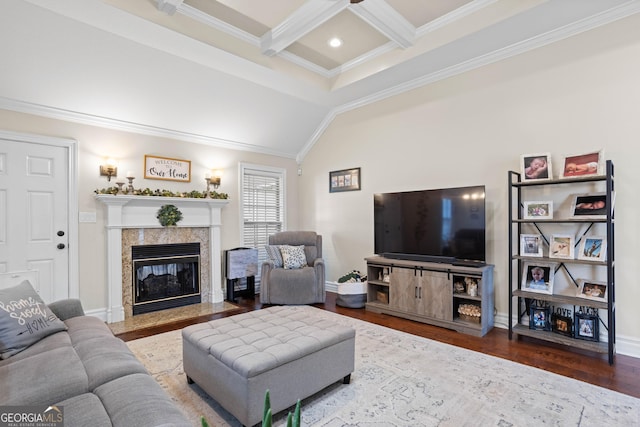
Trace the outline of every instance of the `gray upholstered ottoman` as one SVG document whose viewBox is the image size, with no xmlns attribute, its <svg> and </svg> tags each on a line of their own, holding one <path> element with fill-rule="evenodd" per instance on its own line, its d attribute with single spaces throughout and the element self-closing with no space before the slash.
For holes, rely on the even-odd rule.
<svg viewBox="0 0 640 427">
<path fill-rule="evenodd" d="M 271 408 L 274 414 L 294 405 L 298 399 L 304 399 L 340 380 L 347 384 L 354 369 L 355 330 L 350 327 L 337 324 L 314 314 L 315 308 L 304 306 L 279 306 L 237 315 L 183 328 L 183 366 L 189 382 L 195 382 L 245 426 L 252 426 L 262 420 L 265 390 L 270 389 Z"/>
</svg>

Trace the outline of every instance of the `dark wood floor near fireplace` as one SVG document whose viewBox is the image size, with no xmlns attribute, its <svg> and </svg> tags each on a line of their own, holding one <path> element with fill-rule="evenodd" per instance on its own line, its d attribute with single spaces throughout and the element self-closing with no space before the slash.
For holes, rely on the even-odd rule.
<svg viewBox="0 0 640 427">
<path fill-rule="evenodd" d="M 387 315 L 373 313 L 362 309 L 352 309 L 336 306 L 334 293 L 327 293 L 327 301 L 323 304 L 313 304 L 319 308 L 427 338 L 525 364 L 640 398 L 640 359 L 622 355 L 615 355 L 615 362 L 611 367 L 608 363 L 607 355 L 596 355 L 561 346 L 554 346 L 547 343 L 541 344 L 532 338 L 524 337 L 509 341 L 507 329 L 493 328 L 485 337 L 475 337 L 442 328 L 424 324 Z M 203 315 L 195 318 L 185 319 L 151 328 L 118 334 L 119 337 L 126 341 L 185 327 L 189 325 L 244 312 L 264 308 L 257 298 L 241 299 L 236 303 L 240 308 L 210 315 Z"/>
</svg>

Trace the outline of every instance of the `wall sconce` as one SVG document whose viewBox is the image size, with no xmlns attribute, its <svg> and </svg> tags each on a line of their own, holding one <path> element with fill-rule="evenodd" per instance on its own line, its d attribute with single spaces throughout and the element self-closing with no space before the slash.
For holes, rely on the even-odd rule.
<svg viewBox="0 0 640 427">
<path fill-rule="evenodd" d="M 210 187 L 213 186 L 213 188 L 217 190 L 219 187 L 221 183 L 221 172 L 219 171 L 214 171 L 214 175 L 212 177 L 209 173 L 205 174 L 205 180 L 207 183 L 206 196 L 209 197 L 210 193 Z"/>
<path fill-rule="evenodd" d="M 222 172 L 218 170 L 216 170 L 213 175 L 211 179 L 211 183 L 216 190 L 218 189 L 221 183 L 221 180 Z"/>
<path fill-rule="evenodd" d="M 102 165 L 100 165 L 100 176 L 107 176 L 108 181 L 110 181 L 111 177 L 113 177 L 117 176 L 117 166 L 115 160 L 111 159 L 107 159 L 106 164 Z"/>
</svg>

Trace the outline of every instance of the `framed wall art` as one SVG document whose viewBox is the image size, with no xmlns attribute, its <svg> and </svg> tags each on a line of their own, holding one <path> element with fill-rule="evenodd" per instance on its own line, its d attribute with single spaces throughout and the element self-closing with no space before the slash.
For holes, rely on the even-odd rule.
<svg viewBox="0 0 640 427">
<path fill-rule="evenodd" d="M 579 287 L 576 295 L 579 297 L 586 298 L 592 300 L 607 302 L 607 283 L 602 281 L 594 281 L 582 279 L 579 279 L 578 282 Z"/>
<path fill-rule="evenodd" d="M 555 234 L 550 237 L 549 246 L 549 258 L 574 259 L 575 255 L 574 252 L 574 248 L 575 244 L 573 235 L 563 234 Z"/>
<path fill-rule="evenodd" d="M 144 179 L 150 179 L 167 180 L 172 181 L 187 182 L 191 182 L 191 162 L 187 160 L 178 159 L 154 156 L 150 155 L 145 155 L 144 162 Z"/>
<path fill-rule="evenodd" d="M 570 337 L 573 337 L 573 321 L 572 310 L 559 307 L 551 316 L 552 331 L 556 333 Z"/>
<path fill-rule="evenodd" d="M 521 173 L 523 181 L 544 180 L 548 180 L 552 178 L 551 156 L 550 153 L 542 153 L 538 154 L 527 154 L 521 156 Z"/>
<path fill-rule="evenodd" d="M 567 178 L 597 175 L 604 175 L 604 165 L 603 150 L 565 157 L 563 164 L 563 169 L 560 175 L 561 178 Z"/>
<path fill-rule="evenodd" d="M 579 313 L 575 313 L 575 338 L 591 341 L 599 341 L 599 319 L 597 315 L 591 314 Z"/>
<path fill-rule="evenodd" d="M 361 168 L 356 168 L 340 170 L 329 172 L 329 189 L 331 193 L 335 192 L 354 191 L 361 189 Z"/>
<path fill-rule="evenodd" d="M 524 262 L 521 289 L 527 291 L 552 295 L 555 269 L 556 264 L 550 263 Z"/>
<path fill-rule="evenodd" d="M 539 234 L 520 234 L 520 256 L 543 257 L 543 251 L 542 236 Z"/>
<path fill-rule="evenodd" d="M 532 329 L 550 331 L 551 329 L 550 308 L 546 307 L 530 306 L 529 328 Z"/>
<path fill-rule="evenodd" d="M 570 216 L 574 218 L 603 219 L 606 219 L 607 212 L 606 199 L 606 193 L 600 193 L 572 194 L 572 202 Z"/>
<path fill-rule="evenodd" d="M 596 261 L 606 261 L 606 249 L 607 243 L 604 236 L 584 236 L 580 242 L 578 250 L 577 258 L 581 260 Z"/>
<path fill-rule="evenodd" d="M 527 201 L 523 203 L 523 219 L 553 219 L 553 201 Z"/>
</svg>

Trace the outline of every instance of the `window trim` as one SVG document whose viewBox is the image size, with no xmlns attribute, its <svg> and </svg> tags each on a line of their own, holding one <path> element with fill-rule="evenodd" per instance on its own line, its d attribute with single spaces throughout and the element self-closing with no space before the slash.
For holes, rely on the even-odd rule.
<svg viewBox="0 0 640 427">
<path fill-rule="evenodd" d="M 239 229 L 241 246 L 245 245 L 244 234 L 244 206 L 243 202 L 244 196 L 244 181 L 246 170 L 254 170 L 268 175 L 272 175 L 282 179 L 281 190 L 282 223 L 282 229 L 283 231 L 287 229 L 287 199 L 286 195 L 287 179 L 286 169 L 275 167 L 241 162 L 239 166 L 239 217 L 240 225 Z"/>
</svg>

